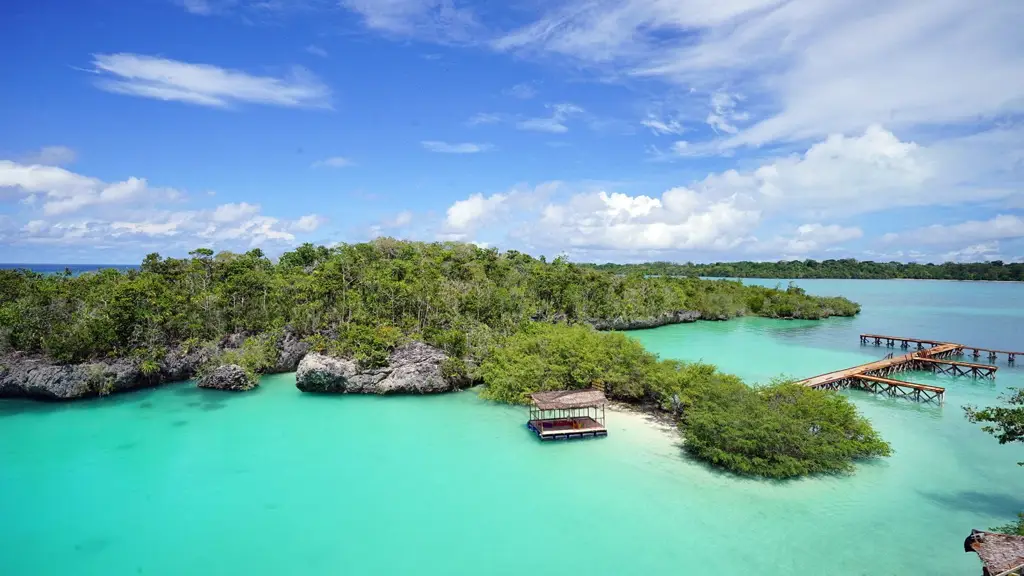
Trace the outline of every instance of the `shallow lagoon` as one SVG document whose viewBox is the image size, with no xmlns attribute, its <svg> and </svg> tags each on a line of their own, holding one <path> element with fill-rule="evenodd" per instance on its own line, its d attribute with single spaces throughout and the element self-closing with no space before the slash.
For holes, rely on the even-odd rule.
<svg viewBox="0 0 1024 576">
<path fill-rule="evenodd" d="M 961 552 L 968 529 L 1003 523 L 1024 506 L 1024 446 L 1002 446 L 963 419 L 961 404 L 989 404 L 1009 386 L 1024 386 L 1024 369 L 1001 364 L 996 382 L 909 374 L 904 377 L 947 387 L 943 407 L 848 393 L 894 446 L 894 457 L 861 465 L 854 475 L 779 482 L 748 480 L 718 473 L 685 458 L 673 437 L 636 416 L 610 413 L 608 439 L 541 445 L 525 431 L 525 409 L 490 405 L 471 392 L 435 397 L 314 397 L 297 392 L 293 375 L 270 376 L 254 393 L 238 395 L 196 389 L 188 383 L 88 402 L 54 405 L 0 400 L 0 574 L 565 574 L 585 568 L 591 574 L 689 573 L 830 574 L 980 573 L 977 557 Z M 859 332 L 880 332 L 1023 350 L 1024 285 L 950 282 L 800 280 L 811 293 L 845 295 L 865 305 L 859 318 L 809 322 L 754 319 L 664 327 L 630 334 L 664 357 L 710 361 L 755 383 L 782 373 L 803 377 L 881 357 L 889 350 L 859 346 Z"/>
</svg>

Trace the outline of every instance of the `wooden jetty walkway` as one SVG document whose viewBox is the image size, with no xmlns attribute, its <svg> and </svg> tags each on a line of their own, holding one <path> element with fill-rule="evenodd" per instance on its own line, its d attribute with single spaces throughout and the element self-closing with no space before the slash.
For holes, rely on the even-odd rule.
<svg viewBox="0 0 1024 576">
<path fill-rule="evenodd" d="M 797 382 L 807 387 L 835 390 L 854 388 L 897 397 L 902 397 L 925 402 L 943 402 L 945 388 L 903 381 L 890 378 L 893 374 L 909 370 L 928 370 L 953 376 L 968 376 L 993 378 L 998 367 L 988 364 L 982 364 L 950 360 L 951 356 L 963 355 L 969 349 L 976 358 L 983 351 L 989 353 L 989 358 L 995 360 L 998 354 L 1006 354 L 1011 364 L 1017 355 L 1022 353 L 988 349 L 947 342 L 872 334 L 860 334 L 861 344 L 873 343 L 877 346 L 885 345 L 893 348 L 898 342 L 901 348 L 906 349 L 914 345 L 918 350 L 897 357 L 891 353 L 883 359 L 857 366 L 827 373 Z"/>
<path fill-rule="evenodd" d="M 908 349 L 913 343 L 918 350 L 943 344 L 947 342 L 874 334 L 860 334 L 861 344 L 867 344 L 873 342 L 877 347 L 883 344 L 893 348 L 898 341 L 902 349 Z M 1024 355 L 1024 352 L 1019 352 L 991 349 L 979 347 L 960 345 L 965 350 L 970 350 L 974 358 L 982 357 L 982 352 L 987 353 L 988 359 L 992 360 L 996 360 L 1000 354 L 1007 356 L 1008 362 L 1013 363 L 1017 355 Z"/>
</svg>

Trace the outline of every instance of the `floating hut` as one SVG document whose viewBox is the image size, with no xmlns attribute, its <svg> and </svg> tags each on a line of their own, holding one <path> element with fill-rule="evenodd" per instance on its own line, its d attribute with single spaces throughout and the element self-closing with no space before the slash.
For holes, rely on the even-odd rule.
<svg viewBox="0 0 1024 576">
<path fill-rule="evenodd" d="M 537 392 L 531 395 L 533 403 L 531 407 L 527 427 L 536 433 L 541 440 L 551 440 L 607 436 L 607 430 L 605 426 L 605 408 L 607 403 L 604 392 L 594 389 Z"/>
<path fill-rule="evenodd" d="M 966 539 L 964 543 L 965 552 L 976 552 L 983 563 L 983 576 L 1001 576 L 1024 575 L 1024 536 L 1016 536 L 976 530 L 972 530 L 971 534 Z"/>
</svg>

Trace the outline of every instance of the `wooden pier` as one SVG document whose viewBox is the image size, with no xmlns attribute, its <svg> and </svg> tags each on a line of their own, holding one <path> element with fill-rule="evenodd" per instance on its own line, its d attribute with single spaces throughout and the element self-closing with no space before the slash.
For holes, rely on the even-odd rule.
<svg viewBox="0 0 1024 576">
<path fill-rule="evenodd" d="M 873 343 L 877 346 L 884 345 L 892 348 L 898 343 L 901 348 L 906 349 L 913 345 L 919 350 L 940 345 L 948 342 L 874 334 L 860 334 L 861 344 L 868 344 Z M 971 346 L 959 345 L 965 352 L 969 350 L 974 358 L 979 358 L 984 354 L 991 360 L 997 360 L 999 355 L 1005 355 L 1009 363 L 1014 363 L 1017 355 L 1024 355 L 1024 352 L 1018 352 Z"/>
<path fill-rule="evenodd" d="M 814 388 L 837 390 L 853 388 L 896 397 L 902 397 L 924 402 L 943 402 L 945 388 L 891 379 L 890 375 L 909 370 L 927 370 L 952 376 L 965 376 L 994 378 L 997 367 L 992 365 L 950 360 L 950 356 L 961 356 L 969 349 L 976 358 L 983 352 L 989 352 L 989 359 L 996 359 L 998 353 L 1007 355 L 1009 363 L 1013 363 L 1016 355 L 1021 353 L 981 348 L 954 343 L 912 338 L 873 334 L 860 334 L 861 344 L 873 344 L 880 346 L 894 347 L 898 344 L 901 349 L 916 348 L 916 351 L 898 356 L 891 353 L 881 360 L 816 376 L 797 382 L 802 385 Z"/>
</svg>

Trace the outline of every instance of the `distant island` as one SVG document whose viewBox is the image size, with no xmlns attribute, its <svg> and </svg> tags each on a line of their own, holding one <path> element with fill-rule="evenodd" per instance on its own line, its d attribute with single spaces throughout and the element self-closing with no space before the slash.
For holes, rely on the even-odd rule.
<svg viewBox="0 0 1024 576">
<path fill-rule="evenodd" d="M 843 396 L 778 381 L 755 389 L 707 364 L 661 360 L 618 331 L 700 320 L 723 320 L 746 315 L 791 319 L 817 319 L 858 314 L 860 306 L 842 297 L 812 297 L 798 287 L 772 288 L 745 285 L 735 281 L 617 273 L 593 267 L 460 243 L 421 243 L 382 238 L 370 242 L 331 247 L 304 245 L 272 261 L 258 248 L 242 254 L 199 249 L 182 259 L 148 255 L 137 269 L 106 269 L 79 274 L 0 270 L 0 396 L 63 400 L 97 396 L 196 377 L 200 386 L 241 392 L 258 386 L 260 374 L 296 371 L 296 387 L 311 393 L 437 393 L 482 384 L 481 396 L 498 402 L 525 403 L 535 391 L 600 387 L 610 399 L 657 409 L 678 423 L 687 450 L 697 458 L 738 473 L 775 477 L 851 470 L 856 459 L 889 454 L 889 447 Z"/>
<path fill-rule="evenodd" d="M 808 259 L 772 262 L 724 262 L 711 264 L 658 262 L 633 264 L 622 264 L 610 263 L 589 265 L 596 269 L 619 274 L 635 273 L 649 275 L 691 277 L 797 279 L 918 279 L 992 281 L 1024 281 L 1024 263 L 1005 263 L 1001 261 L 974 263 L 956 263 L 948 262 L 944 264 L 859 261 L 855 259 L 846 259 L 817 261 Z"/>
</svg>

